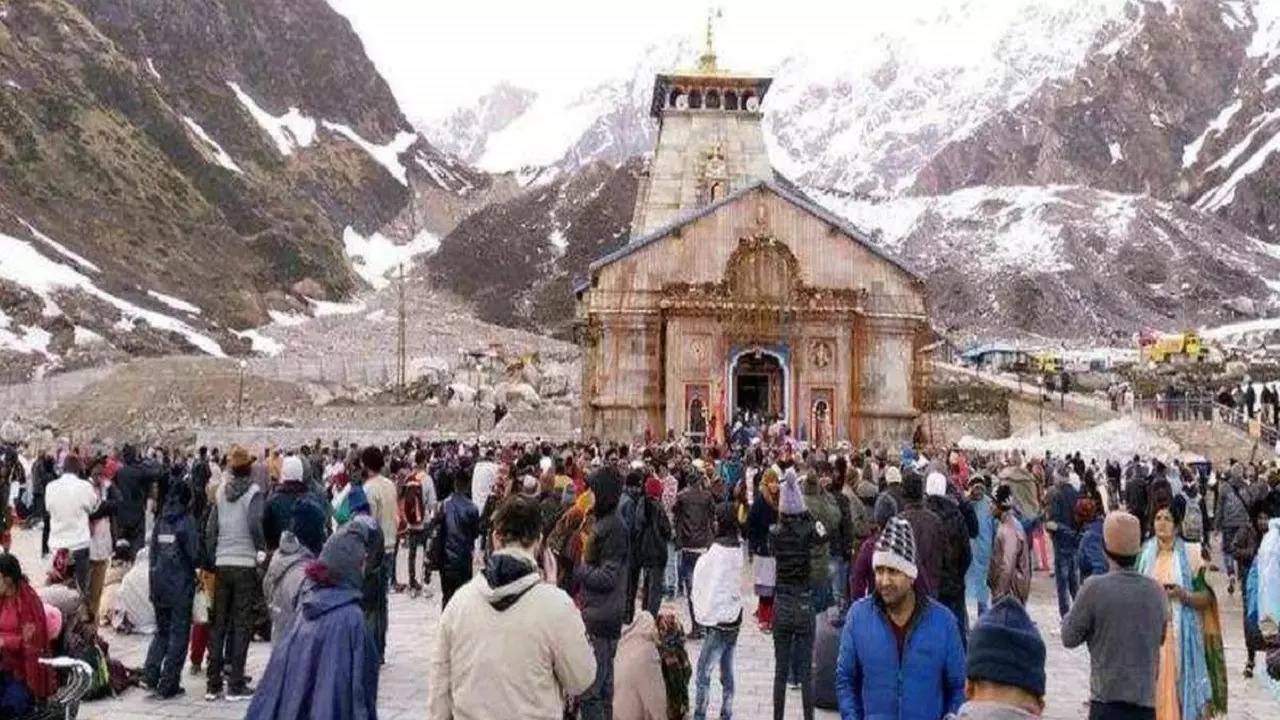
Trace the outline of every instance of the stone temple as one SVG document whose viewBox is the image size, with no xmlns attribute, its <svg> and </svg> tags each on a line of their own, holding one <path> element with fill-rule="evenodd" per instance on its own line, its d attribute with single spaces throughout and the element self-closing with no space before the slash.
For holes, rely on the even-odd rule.
<svg viewBox="0 0 1280 720">
<path fill-rule="evenodd" d="M 766 153 L 761 109 L 772 80 L 719 70 L 708 30 L 707 46 L 696 70 L 657 75 L 650 110 L 659 125 L 657 145 L 641 179 L 628 243 L 591 263 L 588 276 L 576 284 L 578 338 L 584 349 L 582 436 L 619 440 L 674 435 L 720 437 L 737 412 L 786 422 L 794 434 L 819 444 L 909 441 L 917 429 L 928 372 L 928 348 L 932 340 L 928 300 L 922 278 L 871 244 L 867 234 L 826 210 L 774 172 Z"/>
</svg>

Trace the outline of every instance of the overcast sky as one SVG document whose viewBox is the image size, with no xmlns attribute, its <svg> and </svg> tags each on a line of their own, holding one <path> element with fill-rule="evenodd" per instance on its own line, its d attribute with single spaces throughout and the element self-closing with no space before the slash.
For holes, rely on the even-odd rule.
<svg viewBox="0 0 1280 720">
<path fill-rule="evenodd" d="M 635 66 L 644 48 L 654 43 L 683 38 L 700 42 L 709 6 L 708 0 L 650 0 L 641 3 L 606 0 L 329 0 L 330 4 L 352 20 L 375 64 L 388 80 L 410 118 L 435 117 L 477 97 L 502 79 L 540 91 L 574 88 Z M 1029 0 L 909 0 L 897 3 L 863 0 L 719 0 L 714 5 L 723 9 L 718 46 L 723 65 L 749 72 L 765 71 L 799 47 L 807 52 L 837 51 L 867 33 L 913 25 L 917 17 L 937 17 L 939 6 L 971 6 L 998 14 L 1004 6 L 1023 4 Z"/>
</svg>

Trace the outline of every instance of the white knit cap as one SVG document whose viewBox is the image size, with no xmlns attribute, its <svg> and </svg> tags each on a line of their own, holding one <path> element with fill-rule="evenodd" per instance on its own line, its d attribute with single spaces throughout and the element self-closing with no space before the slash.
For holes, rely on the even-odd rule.
<svg viewBox="0 0 1280 720">
<path fill-rule="evenodd" d="M 912 528 L 909 522 L 903 518 L 895 516 L 889 520 L 876 543 L 872 560 L 873 568 L 885 567 L 897 570 L 914 581 L 918 575 L 918 569 L 915 562 L 916 554 L 915 542 Z"/>
<path fill-rule="evenodd" d="M 291 455 L 284 458 L 281 467 L 281 482 L 298 481 L 304 480 L 304 466 L 302 460 L 297 456 Z"/>
<path fill-rule="evenodd" d="M 925 491 L 927 495 L 934 496 L 942 496 L 946 494 L 946 489 L 947 481 L 944 475 L 938 472 L 932 472 L 926 477 Z"/>
<path fill-rule="evenodd" d="M 888 466 L 885 470 L 885 482 L 890 485 L 899 484 L 902 482 L 901 470 L 895 466 Z"/>
</svg>

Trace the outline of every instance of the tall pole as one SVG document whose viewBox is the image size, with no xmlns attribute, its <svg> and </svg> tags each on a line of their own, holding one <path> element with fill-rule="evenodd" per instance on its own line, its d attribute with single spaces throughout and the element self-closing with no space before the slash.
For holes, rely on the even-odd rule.
<svg viewBox="0 0 1280 720">
<path fill-rule="evenodd" d="M 247 364 L 245 360 L 241 359 L 238 364 L 238 396 L 236 410 L 236 426 L 241 428 L 242 418 L 242 411 L 244 395 L 244 375 Z"/>
<path fill-rule="evenodd" d="M 404 266 L 401 262 L 398 271 L 398 325 L 397 370 L 397 399 L 400 404 L 404 402 L 407 369 L 406 344 L 406 314 Z"/>
</svg>

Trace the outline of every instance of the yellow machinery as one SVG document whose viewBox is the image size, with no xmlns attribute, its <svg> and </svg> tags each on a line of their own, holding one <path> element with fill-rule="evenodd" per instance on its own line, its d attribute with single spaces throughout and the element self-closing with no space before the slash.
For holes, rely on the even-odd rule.
<svg viewBox="0 0 1280 720">
<path fill-rule="evenodd" d="M 1161 364 L 1173 362 L 1201 362 L 1208 357 L 1208 349 L 1197 332 L 1193 330 L 1181 333 L 1166 335 L 1144 335 L 1140 341 L 1140 356 L 1143 363 Z"/>
<path fill-rule="evenodd" d="M 1036 371 L 1042 373 L 1060 373 L 1063 368 L 1062 356 L 1059 353 L 1051 351 L 1046 351 L 1032 355 L 1033 366 Z"/>
</svg>

